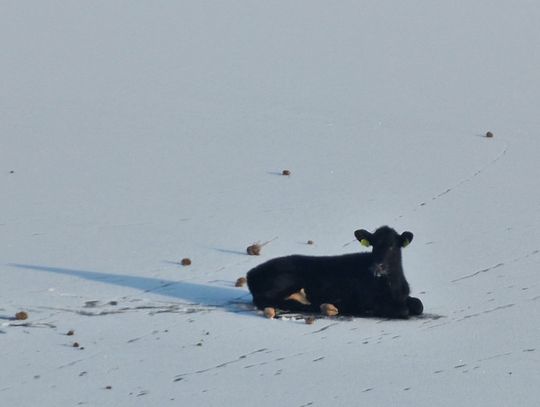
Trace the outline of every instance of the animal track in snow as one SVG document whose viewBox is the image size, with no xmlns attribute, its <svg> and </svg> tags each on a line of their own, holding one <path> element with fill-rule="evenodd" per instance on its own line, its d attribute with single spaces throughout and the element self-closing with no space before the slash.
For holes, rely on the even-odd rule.
<svg viewBox="0 0 540 407">
<path fill-rule="evenodd" d="M 492 266 L 479 270 L 475 272 L 458 278 L 450 281 L 453 283 L 461 281 L 467 279 L 475 277 L 481 274 L 486 273 L 506 265 L 507 264 L 513 264 L 536 255 L 540 253 L 540 249 L 536 249 L 529 252 L 523 255 L 514 258 L 506 262 L 500 262 Z"/>
<path fill-rule="evenodd" d="M 509 147 L 507 142 L 504 142 L 504 146 L 502 151 L 494 158 L 488 162 L 482 167 L 474 172 L 470 175 L 458 181 L 452 186 L 446 188 L 441 192 L 434 195 L 429 199 L 421 202 L 416 205 L 412 210 L 413 213 L 420 209 L 427 206 L 429 202 L 433 202 L 443 197 L 457 189 L 463 185 L 470 182 L 480 175 L 490 167 L 502 158 L 507 152 Z M 395 221 L 399 220 L 405 217 L 406 213 L 403 213 L 400 215 L 393 219 Z"/>
<path fill-rule="evenodd" d="M 191 372 L 183 373 L 176 375 L 173 381 L 178 382 L 183 380 L 187 377 L 194 375 L 202 374 L 211 371 L 225 367 L 229 365 L 238 363 L 243 361 L 252 355 L 267 351 L 267 348 L 263 348 L 254 351 L 247 354 L 242 355 L 235 359 L 228 361 L 222 363 L 212 367 Z"/>
<path fill-rule="evenodd" d="M 161 313 L 169 313 L 188 314 L 200 312 L 207 312 L 215 310 L 215 308 L 195 305 L 187 304 L 174 304 L 170 305 L 145 305 L 130 307 L 125 306 L 112 309 L 104 309 L 100 311 L 90 311 L 82 309 L 76 309 L 53 307 L 39 307 L 42 309 L 74 313 L 83 316 L 93 317 L 127 313 L 133 311 L 150 310 L 149 315 L 153 315 Z"/>
<path fill-rule="evenodd" d="M 431 197 L 430 201 L 434 201 L 450 193 L 456 189 L 469 182 L 480 175 L 491 166 L 501 159 L 508 151 L 508 143 L 504 142 L 504 146 L 502 151 L 493 159 L 481 168 L 477 170 L 471 175 L 459 181 L 452 186 L 447 188 L 443 191 Z M 416 206 L 416 208 L 412 211 L 416 211 L 417 209 L 428 205 L 428 202 L 422 202 Z M 403 217 L 405 215 L 399 215 L 398 219 Z"/>
</svg>

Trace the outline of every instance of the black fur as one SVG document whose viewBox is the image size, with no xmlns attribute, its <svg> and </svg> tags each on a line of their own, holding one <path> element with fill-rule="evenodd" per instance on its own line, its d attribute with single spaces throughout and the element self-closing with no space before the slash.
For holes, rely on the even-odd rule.
<svg viewBox="0 0 540 407">
<path fill-rule="evenodd" d="M 394 318 L 406 318 L 410 315 L 420 315 L 423 311 L 423 305 L 419 299 L 409 296 L 410 290 L 402 269 L 401 248 L 412 242 L 413 234 L 407 231 L 400 235 L 392 229 L 384 225 L 372 234 L 364 230 L 356 230 L 355 235 L 358 240 L 373 246 L 372 253 L 360 253 L 321 257 L 294 255 L 272 259 L 254 268 L 247 273 L 247 282 L 255 305 L 260 309 L 271 307 L 292 311 L 307 312 L 319 312 L 321 304 L 327 303 L 335 305 L 341 314 L 360 316 L 370 315 Z M 285 298 L 304 289 L 309 305 Z"/>
</svg>

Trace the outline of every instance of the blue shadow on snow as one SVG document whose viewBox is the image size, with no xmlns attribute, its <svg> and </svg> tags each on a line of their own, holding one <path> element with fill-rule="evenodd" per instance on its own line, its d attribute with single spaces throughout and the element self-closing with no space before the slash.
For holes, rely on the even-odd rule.
<svg viewBox="0 0 540 407">
<path fill-rule="evenodd" d="M 179 281 L 174 281 L 144 277 L 114 274 L 91 271 L 34 265 L 20 264 L 8 264 L 12 267 L 43 272 L 53 273 L 75 277 L 87 280 L 133 288 L 146 292 L 151 292 L 183 300 L 190 303 L 208 306 L 225 308 L 230 311 L 238 311 L 237 305 L 242 304 L 246 305 L 251 304 L 251 297 L 249 293 L 242 289 L 222 287 Z"/>
</svg>

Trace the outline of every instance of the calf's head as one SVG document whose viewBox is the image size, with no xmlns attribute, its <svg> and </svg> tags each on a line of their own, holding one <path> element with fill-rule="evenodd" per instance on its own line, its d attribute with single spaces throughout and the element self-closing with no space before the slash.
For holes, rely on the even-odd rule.
<svg viewBox="0 0 540 407">
<path fill-rule="evenodd" d="M 355 231 L 355 237 L 359 240 L 362 245 L 369 247 L 374 247 L 372 252 L 374 261 L 373 268 L 373 272 L 376 277 L 381 277 L 385 276 L 392 277 L 397 274 L 402 274 L 401 255 L 401 249 L 407 246 L 413 239 L 413 233 L 406 231 L 399 235 L 394 229 L 387 226 L 379 227 L 373 234 L 367 231 L 362 229 Z"/>
</svg>

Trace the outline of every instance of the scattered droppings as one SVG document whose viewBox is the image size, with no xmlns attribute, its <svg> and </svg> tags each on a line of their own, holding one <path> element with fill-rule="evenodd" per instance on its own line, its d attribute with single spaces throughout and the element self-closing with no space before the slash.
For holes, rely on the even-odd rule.
<svg viewBox="0 0 540 407">
<path fill-rule="evenodd" d="M 272 319 L 276 316 L 276 312 L 274 308 L 270 307 L 265 307 L 263 313 L 264 311 L 264 316 L 267 318 Z"/>
<path fill-rule="evenodd" d="M 321 313 L 327 316 L 333 316 L 338 315 L 339 312 L 337 308 L 332 304 L 328 304 L 324 303 L 326 304 L 321 304 L 320 309 L 321 309 Z"/>
<path fill-rule="evenodd" d="M 314 324 L 315 320 L 316 319 L 312 316 L 310 316 L 305 318 L 305 323 L 309 325 L 310 325 Z"/>
<path fill-rule="evenodd" d="M 183 258 L 181 261 L 181 265 L 184 266 L 188 266 L 192 264 L 192 263 L 191 259 L 187 258 Z"/>
<path fill-rule="evenodd" d="M 493 134 L 491 131 L 488 131 L 485 135 L 486 138 L 493 138 L 494 135 Z"/>
<path fill-rule="evenodd" d="M 246 251 L 248 255 L 254 255 L 256 256 L 260 255 L 261 250 L 262 246 L 260 244 L 256 243 L 247 247 Z"/>
<path fill-rule="evenodd" d="M 308 240 L 307 243 L 309 245 L 313 245 L 314 243 L 314 241 L 312 240 Z"/>
<path fill-rule="evenodd" d="M 65 334 L 68 336 L 72 336 L 76 333 L 75 332 L 74 330 L 70 330 Z"/>
<path fill-rule="evenodd" d="M 289 176 L 291 175 L 291 171 L 286 169 L 282 171 L 282 175 L 285 176 Z"/>
<path fill-rule="evenodd" d="M 247 279 L 245 277 L 241 277 L 237 279 L 235 283 L 235 287 L 244 287 L 246 285 L 247 281 Z"/>
<path fill-rule="evenodd" d="M 18 320 L 24 320 L 28 319 L 28 314 L 24 311 L 20 311 L 15 314 L 15 319 Z"/>
<path fill-rule="evenodd" d="M 260 254 L 262 247 L 273 241 L 277 239 L 278 238 L 277 236 L 272 239 L 261 244 L 257 242 L 247 247 L 246 251 L 248 255 L 260 255 Z"/>
</svg>

